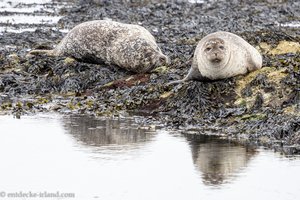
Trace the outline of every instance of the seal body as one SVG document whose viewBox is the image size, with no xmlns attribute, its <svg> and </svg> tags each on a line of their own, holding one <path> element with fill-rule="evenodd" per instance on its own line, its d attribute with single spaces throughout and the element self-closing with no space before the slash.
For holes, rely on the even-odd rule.
<svg viewBox="0 0 300 200">
<path fill-rule="evenodd" d="M 248 72 L 256 70 L 262 68 L 262 57 L 258 51 L 246 41 L 240 37 L 232 33 L 221 31 L 206 35 L 202 40 L 200 40 L 195 50 L 192 65 L 187 76 L 180 81 L 175 81 L 174 83 L 191 80 L 197 80 L 204 81 L 224 79 L 238 75 L 245 74 Z"/>
<path fill-rule="evenodd" d="M 116 65 L 127 70 L 139 73 L 149 71 L 155 67 L 162 65 L 168 62 L 168 58 L 161 51 L 151 33 L 141 26 L 121 23 L 107 20 L 98 20 L 94 21 L 85 22 L 74 27 L 62 40 L 54 50 L 34 50 L 28 53 L 33 54 L 45 53 L 50 56 L 67 56 L 72 57 L 80 61 L 99 64 L 103 64 Z"/>
</svg>

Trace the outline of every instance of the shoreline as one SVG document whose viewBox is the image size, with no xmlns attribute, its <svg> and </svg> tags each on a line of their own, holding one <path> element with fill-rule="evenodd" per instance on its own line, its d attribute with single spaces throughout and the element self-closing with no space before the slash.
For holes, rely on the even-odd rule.
<svg viewBox="0 0 300 200">
<path fill-rule="evenodd" d="M 258 1 L 251 4 L 247 1 L 239 4 L 224 1 L 193 4 L 182 1 L 154 3 L 143 1 L 139 4 L 117 1 L 90 0 L 69 2 L 68 6 L 59 10 L 57 14 L 64 15 L 57 23 L 50 27 L 39 28 L 33 32 L 12 33 L 3 32 L 0 41 L 0 113 L 20 115 L 42 112 L 58 112 L 64 114 L 84 114 L 98 116 L 125 116 L 132 112 L 146 114 L 145 123 L 156 121 L 162 123 L 167 127 L 184 130 L 189 129 L 208 134 L 219 133 L 224 137 L 260 144 L 287 154 L 300 154 L 300 43 L 300 27 L 281 27 L 277 25 L 300 20 L 298 2 L 292 1 L 281 3 L 276 2 Z M 157 40 L 158 44 L 171 59 L 171 65 L 161 67 L 148 74 L 135 74 L 110 66 L 82 63 L 69 58 L 51 58 L 44 56 L 25 58 L 27 50 L 40 47 L 51 48 L 59 42 L 65 34 L 58 30 L 69 29 L 84 21 L 107 18 L 127 23 L 140 24 L 149 30 Z M 172 87 L 165 85 L 170 81 L 180 79 L 187 73 L 196 44 L 204 35 L 221 29 L 238 34 L 259 50 L 263 56 L 263 68 L 247 75 L 209 83 L 193 82 Z"/>
</svg>

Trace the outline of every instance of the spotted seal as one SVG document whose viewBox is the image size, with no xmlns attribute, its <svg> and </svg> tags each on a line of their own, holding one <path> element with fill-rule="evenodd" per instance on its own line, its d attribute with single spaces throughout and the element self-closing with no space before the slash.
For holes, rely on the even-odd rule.
<svg viewBox="0 0 300 200">
<path fill-rule="evenodd" d="M 223 79 L 239 75 L 245 74 L 248 72 L 256 70 L 262 68 L 262 57 L 258 51 L 246 41 L 240 37 L 234 34 L 229 32 L 220 31 L 213 33 L 209 34 L 199 41 L 194 54 L 192 65 L 188 73 L 184 79 L 178 81 L 174 81 L 169 84 L 172 84 L 192 80 L 206 81 Z"/>
<path fill-rule="evenodd" d="M 50 56 L 67 56 L 72 57 L 80 61 L 91 63 L 100 64 L 116 65 L 127 70 L 139 73 L 147 72 L 156 67 L 168 63 L 168 57 L 163 54 L 157 44 L 152 34 L 144 28 L 138 25 L 126 24 L 108 20 L 96 20 L 82 23 L 74 27 L 53 50 L 33 50 L 29 52 L 29 55 L 42 54 L 46 54 Z"/>
</svg>

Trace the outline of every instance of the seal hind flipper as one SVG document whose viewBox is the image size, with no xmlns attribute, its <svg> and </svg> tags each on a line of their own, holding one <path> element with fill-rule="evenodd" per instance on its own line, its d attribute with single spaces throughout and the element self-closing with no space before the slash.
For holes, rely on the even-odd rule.
<svg viewBox="0 0 300 200">
<path fill-rule="evenodd" d="M 168 86 L 176 84 L 178 84 L 186 82 L 184 79 L 179 80 L 173 81 L 172 81 L 166 84 Z"/>
<path fill-rule="evenodd" d="M 29 51 L 28 55 L 27 53 L 27 58 L 28 56 L 39 55 L 44 55 L 44 54 L 48 56 L 56 56 L 53 50 L 45 50 L 41 49 L 38 49 L 34 50 Z"/>
</svg>

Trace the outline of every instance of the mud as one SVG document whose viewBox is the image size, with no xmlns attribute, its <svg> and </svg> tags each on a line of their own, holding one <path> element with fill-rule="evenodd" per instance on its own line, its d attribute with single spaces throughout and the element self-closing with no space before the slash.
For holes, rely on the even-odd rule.
<svg viewBox="0 0 300 200">
<path fill-rule="evenodd" d="M 288 24 L 300 22 L 300 2 L 293 1 L 205 1 L 198 3 L 191 3 L 182 0 L 172 1 L 120 1 L 91 0 L 89 1 L 66 1 L 64 6 L 48 15 L 63 15 L 57 24 L 36 25 L 28 24 L 12 25 L 24 28 L 36 27 L 36 31 L 27 31 L 19 33 L 9 32 L 2 32 L 0 39 L 0 112 L 6 114 L 12 113 L 17 116 L 39 112 L 52 112 L 87 114 L 102 116 L 110 115 L 123 116 L 132 114 L 145 115 L 143 123 L 157 121 L 172 129 L 179 129 L 188 134 L 214 134 L 240 141 L 254 143 L 266 146 L 288 154 L 300 154 L 300 47 L 300 28 Z M 24 57 L 31 48 L 52 48 L 65 36 L 65 31 L 82 22 L 95 19 L 110 19 L 126 23 L 134 23 L 144 26 L 154 35 L 163 52 L 171 58 L 172 63 L 168 66 L 162 66 L 147 74 L 134 74 L 113 66 L 98 65 L 83 63 L 66 57 L 51 58 L 44 56 L 30 58 Z M 207 34 L 218 30 L 229 31 L 239 35 L 257 48 L 263 55 L 263 68 L 247 75 L 214 82 L 192 82 L 175 86 L 165 86 L 168 82 L 182 78 L 190 68 L 191 58 L 198 41 Z M 57 7 L 57 3 L 53 2 L 49 7 Z M 0 12 L 0 17 L 5 15 L 5 12 Z M 2 26 L 11 26 L 11 24 L 0 24 Z"/>
</svg>

